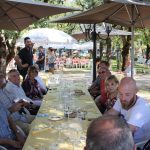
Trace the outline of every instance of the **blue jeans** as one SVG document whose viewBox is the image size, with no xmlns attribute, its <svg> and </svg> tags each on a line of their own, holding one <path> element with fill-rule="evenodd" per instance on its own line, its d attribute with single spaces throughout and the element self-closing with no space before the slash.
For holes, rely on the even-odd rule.
<svg viewBox="0 0 150 150">
<path fill-rule="evenodd" d="M 39 68 L 39 70 L 44 70 L 44 64 L 38 64 Z"/>
</svg>

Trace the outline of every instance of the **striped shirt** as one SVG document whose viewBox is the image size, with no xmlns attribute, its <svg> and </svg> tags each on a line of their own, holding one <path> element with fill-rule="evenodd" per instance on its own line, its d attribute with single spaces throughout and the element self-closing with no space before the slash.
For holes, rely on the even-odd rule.
<svg viewBox="0 0 150 150">
<path fill-rule="evenodd" d="M 0 89 L 0 104 L 1 104 L 7 109 L 8 109 L 13 105 L 15 97 L 4 88 L 5 89 Z M 15 121 L 20 121 L 27 122 L 27 120 L 24 114 L 20 114 L 19 112 L 15 112 L 11 114 L 12 119 Z"/>
<path fill-rule="evenodd" d="M 15 136 L 9 126 L 8 120 L 8 116 L 10 115 L 9 111 L 6 109 L 1 105 L 0 106 L 0 138 L 13 139 L 15 138 Z"/>
<path fill-rule="evenodd" d="M 16 98 L 20 99 L 24 99 L 28 101 L 28 102 L 32 102 L 32 100 L 26 96 L 24 91 L 22 87 L 23 86 L 18 85 L 20 86 L 18 86 L 14 84 L 10 81 L 8 81 L 5 88 L 9 93 L 13 93 L 14 98 L 16 99 Z"/>
<path fill-rule="evenodd" d="M 48 57 L 48 63 L 50 64 L 55 62 L 56 58 L 57 57 L 53 54 L 49 54 Z"/>
</svg>

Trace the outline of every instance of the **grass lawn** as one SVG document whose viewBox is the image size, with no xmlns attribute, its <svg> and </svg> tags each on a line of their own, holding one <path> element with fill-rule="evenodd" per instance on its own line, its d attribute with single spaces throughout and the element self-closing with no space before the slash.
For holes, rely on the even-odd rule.
<svg viewBox="0 0 150 150">
<path fill-rule="evenodd" d="M 144 73 L 150 73 L 150 66 L 147 66 L 143 64 L 137 64 L 135 61 L 135 66 L 137 74 Z M 116 71 L 115 72 L 117 71 L 117 64 L 116 60 L 111 60 L 111 65 L 112 71 Z M 120 68 L 121 68 L 121 67 L 120 66 Z"/>
</svg>

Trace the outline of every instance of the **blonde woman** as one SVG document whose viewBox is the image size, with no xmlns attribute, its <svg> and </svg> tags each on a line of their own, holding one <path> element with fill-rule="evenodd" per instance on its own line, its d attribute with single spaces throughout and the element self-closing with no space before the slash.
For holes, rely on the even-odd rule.
<svg viewBox="0 0 150 150">
<path fill-rule="evenodd" d="M 107 111 L 112 108 L 116 101 L 117 101 L 118 95 L 118 90 L 119 82 L 116 76 L 114 75 L 112 75 L 106 79 L 105 84 L 106 91 L 107 95 L 107 99 L 105 104 L 106 106 L 106 111 Z"/>
</svg>

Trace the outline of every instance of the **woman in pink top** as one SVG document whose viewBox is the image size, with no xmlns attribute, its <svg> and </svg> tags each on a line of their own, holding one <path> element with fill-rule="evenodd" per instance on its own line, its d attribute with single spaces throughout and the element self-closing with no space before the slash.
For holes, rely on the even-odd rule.
<svg viewBox="0 0 150 150">
<path fill-rule="evenodd" d="M 102 114 L 103 113 L 104 113 L 106 109 L 105 102 L 106 104 L 107 98 L 107 94 L 105 85 L 105 81 L 111 74 L 109 70 L 107 70 L 109 69 L 105 67 L 101 67 L 99 70 L 99 73 L 98 71 L 100 78 L 100 93 L 101 93 L 99 98 L 98 101 L 97 103 L 96 101 L 96 103 L 98 107 Z"/>
</svg>

